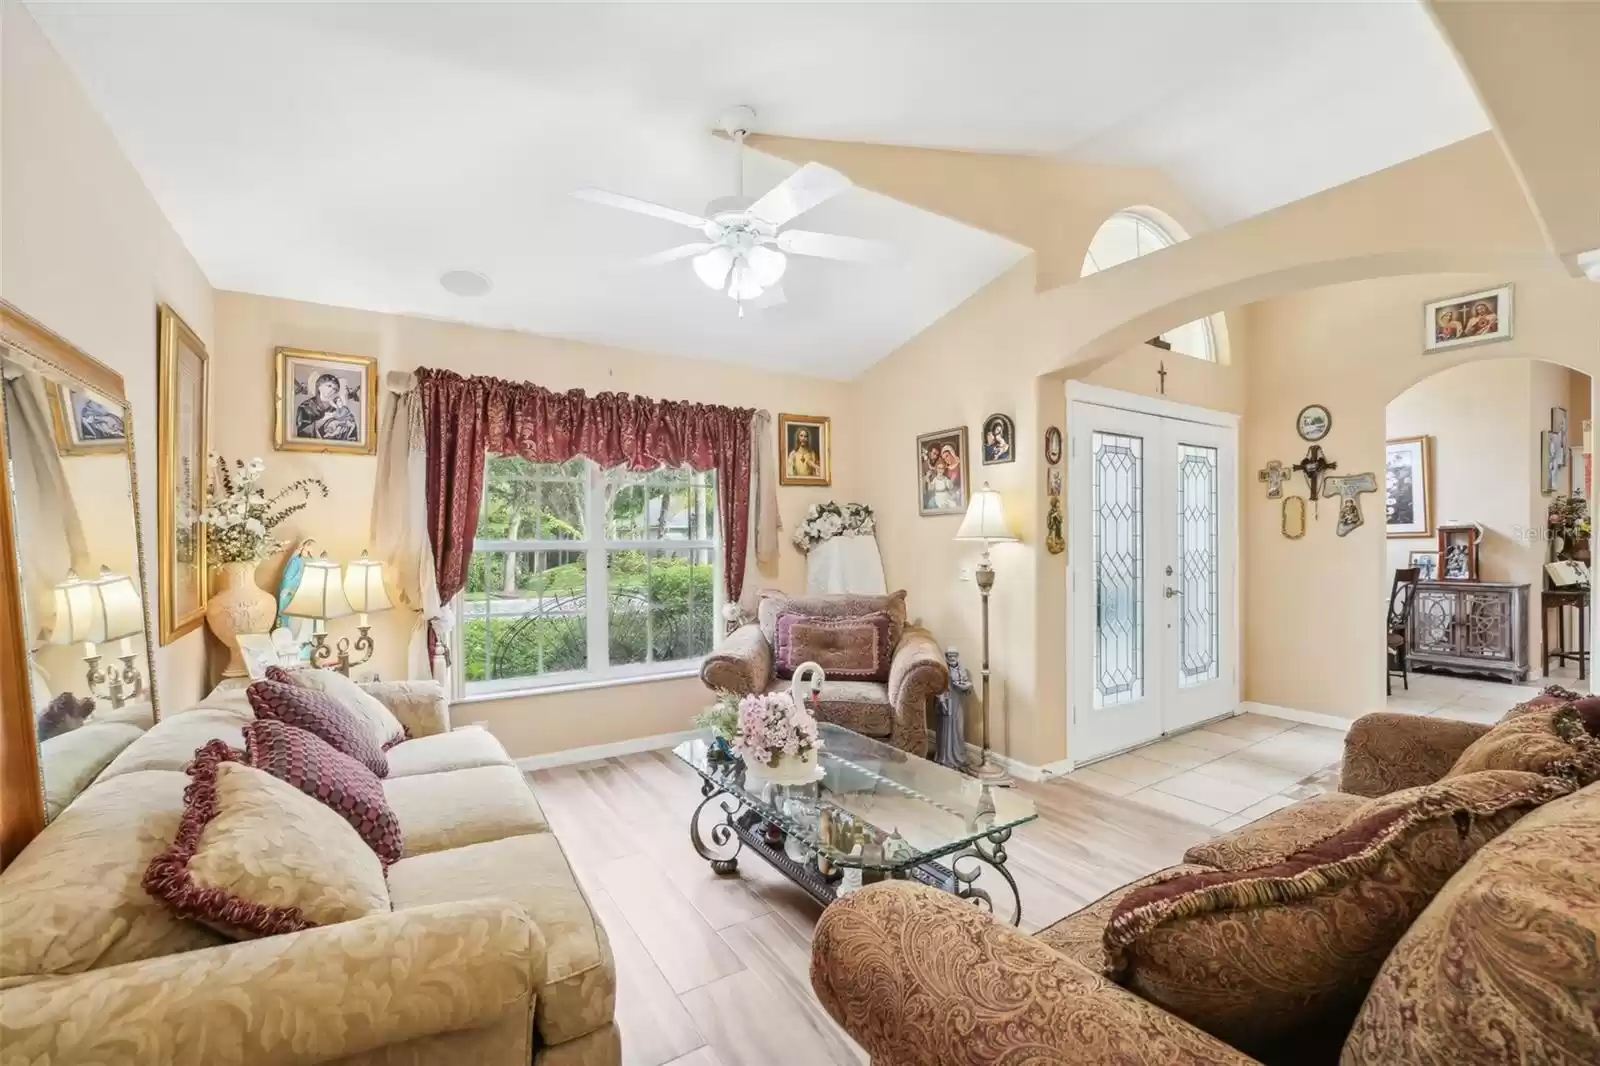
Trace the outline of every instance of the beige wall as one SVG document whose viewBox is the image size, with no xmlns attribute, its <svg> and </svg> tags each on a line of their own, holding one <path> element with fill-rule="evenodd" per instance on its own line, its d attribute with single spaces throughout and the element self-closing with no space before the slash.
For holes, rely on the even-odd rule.
<svg viewBox="0 0 1600 1066">
<path fill-rule="evenodd" d="M 135 413 L 135 443 L 146 559 L 144 588 L 151 618 L 156 611 L 156 306 L 169 302 L 208 345 L 212 337 L 213 294 L 207 280 L 41 30 L 20 4 L 7 0 L 3 7 L 0 119 L 0 295 L 122 375 Z M 198 630 L 156 653 L 161 700 L 168 710 L 190 704 L 204 692 L 204 635 Z"/>
<path fill-rule="evenodd" d="M 212 449 L 233 458 L 263 457 L 268 462 L 268 488 L 305 476 L 322 476 L 331 491 L 328 501 L 317 500 L 281 528 L 285 538 L 315 537 L 334 560 L 345 563 L 370 545 L 370 514 L 376 458 L 273 451 L 274 347 L 286 346 L 378 357 L 380 373 L 429 366 L 529 381 L 557 390 L 618 391 L 658 397 L 833 417 L 835 482 L 831 488 L 779 488 L 779 507 L 789 530 L 812 502 L 856 499 L 855 467 L 839 461 L 856 448 L 848 384 L 760 372 L 750 368 L 692 361 L 499 330 L 224 292 L 216 294 Z M 460 721 L 485 721 L 517 757 L 682 730 L 705 701 L 704 687 L 692 679 L 474 702 L 456 709 Z M 384 677 L 402 677 L 407 619 L 396 610 L 373 618 L 379 650 L 372 663 Z M 791 590 L 805 587 L 805 558 L 788 543 L 786 530 L 777 573 L 762 576 L 765 583 Z M 276 588 L 282 557 L 264 563 L 257 575 L 264 587 Z M 353 635 L 353 618 L 332 624 L 334 636 Z"/>
<path fill-rule="evenodd" d="M 1600 369 L 1600 285 L 1540 273 L 1521 277 L 1460 275 L 1389 278 L 1316 289 L 1249 307 L 1252 364 L 1242 466 L 1256 471 L 1270 459 L 1300 458 L 1306 449 L 1294 431 L 1294 414 L 1307 403 L 1323 403 L 1333 412 L 1335 425 L 1324 447 L 1343 473 L 1383 470 L 1387 402 L 1420 380 L 1462 364 L 1474 371 L 1508 358 L 1545 360 L 1593 373 Z M 1248 700 L 1354 717 L 1383 705 L 1382 588 L 1386 587 L 1387 546 L 1379 500 L 1363 498 L 1367 523 L 1343 539 L 1333 535 L 1333 511 L 1327 507 L 1302 541 L 1286 541 L 1279 532 L 1279 509 L 1259 491 L 1246 492 L 1242 518 L 1246 564 L 1244 696 Z M 1418 341 L 1420 307 L 1429 299 L 1512 280 L 1516 285 L 1516 335 L 1513 340 L 1433 355 L 1422 355 Z M 1531 448 L 1524 469 L 1533 477 Z M 1533 404 L 1531 377 L 1524 395 Z"/>
</svg>

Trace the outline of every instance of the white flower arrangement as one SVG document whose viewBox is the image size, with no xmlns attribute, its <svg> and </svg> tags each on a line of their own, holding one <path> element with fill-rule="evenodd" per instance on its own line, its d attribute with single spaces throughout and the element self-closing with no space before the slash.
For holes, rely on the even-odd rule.
<svg viewBox="0 0 1600 1066">
<path fill-rule="evenodd" d="M 213 455 L 210 460 L 215 464 L 215 476 L 207 487 L 207 503 L 198 519 L 206 528 L 208 554 L 212 563 L 258 562 L 286 546 L 286 542 L 270 539 L 270 531 L 306 506 L 315 490 L 325 499 L 329 493 L 321 478 L 305 478 L 295 481 L 270 498 L 258 486 L 264 472 L 264 461 L 259 458 L 229 462 L 224 457 Z M 297 494 L 301 497 L 297 502 L 285 503 L 286 498 Z"/>
<path fill-rule="evenodd" d="M 875 532 L 875 517 L 871 508 L 865 504 L 851 503 L 840 504 L 829 500 L 826 504 L 812 505 L 793 535 L 793 543 L 803 551 L 808 553 L 821 543 L 838 536 L 872 536 Z"/>
</svg>

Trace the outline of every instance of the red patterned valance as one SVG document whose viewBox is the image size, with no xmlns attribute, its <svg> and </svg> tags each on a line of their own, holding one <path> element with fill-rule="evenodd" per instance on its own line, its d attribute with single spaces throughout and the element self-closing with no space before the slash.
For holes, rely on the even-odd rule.
<svg viewBox="0 0 1600 1066">
<path fill-rule="evenodd" d="M 463 588 L 479 511 L 485 454 L 514 455 L 535 462 L 562 462 L 581 455 L 607 467 L 626 466 L 637 471 L 686 464 L 695 469 L 716 471 L 726 596 L 730 601 L 738 599 L 744 577 L 752 464 L 752 409 L 658 400 L 607 391 L 590 397 L 580 389 L 559 393 L 535 385 L 482 376 L 464 377 L 448 370 L 422 369 L 415 374 L 423 400 L 427 455 L 427 508 L 440 597 L 446 603 Z"/>
</svg>

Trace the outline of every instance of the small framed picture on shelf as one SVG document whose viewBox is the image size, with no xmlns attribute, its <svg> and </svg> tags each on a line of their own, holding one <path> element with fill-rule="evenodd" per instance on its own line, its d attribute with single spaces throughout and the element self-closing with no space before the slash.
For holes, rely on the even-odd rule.
<svg viewBox="0 0 1600 1066">
<path fill-rule="evenodd" d="M 1437 551 L 1425 550 L 1411 550 L 1409 554 L 1408 565 L 1418 570 L 1418 581 L 1438 581 L 1440 555 Z"/>
</svg>

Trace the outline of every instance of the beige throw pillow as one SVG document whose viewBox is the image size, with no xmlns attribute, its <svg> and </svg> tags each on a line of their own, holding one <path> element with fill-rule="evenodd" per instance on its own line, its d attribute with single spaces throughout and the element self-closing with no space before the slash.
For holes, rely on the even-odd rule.
<svg viewBox="0 0 1600 1066">
<path fill-rule="evenodd" d="M 366 692 L 355 682 L 335 671 L 319 669 L 289 670 L 274 668 L 267 671 L 270 679 L 328 695 L 355 715 L 382 750 L 388 748 L 405 740 L 404 728 L 396 716 L 380 701 Z"/>
<path fill-rule="evenodd" d="M 185 795 L 186 810 L 172 846 L 149 864 L 143 887 L 181 917 L 191 918 L 237 938 L 271 935 L 356 919 L 391 909 L 382 862 L 344 818 L 311 796 L 266 772 L 233 760 L 237 753 L 214 741 L 198 751 Z"/>
</svg>

